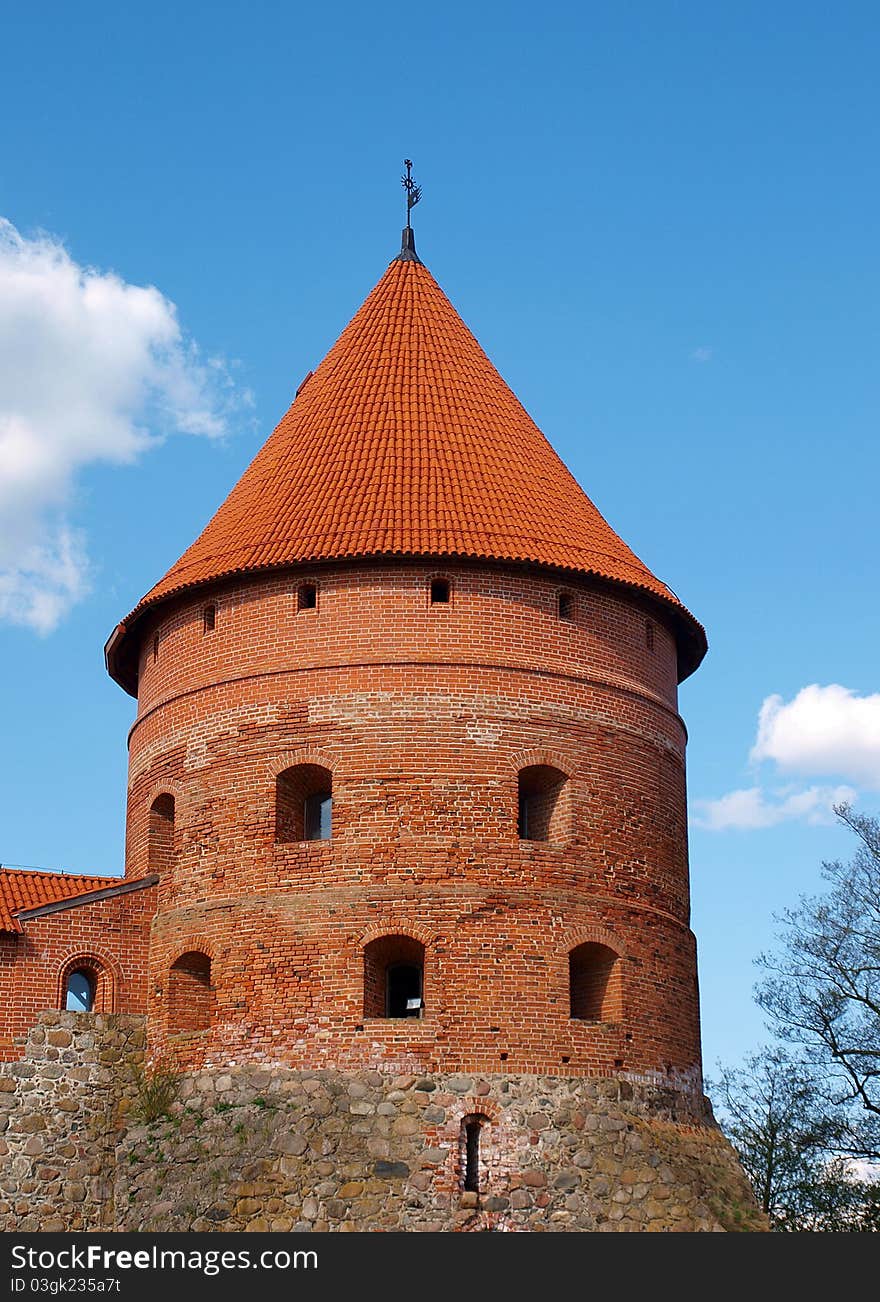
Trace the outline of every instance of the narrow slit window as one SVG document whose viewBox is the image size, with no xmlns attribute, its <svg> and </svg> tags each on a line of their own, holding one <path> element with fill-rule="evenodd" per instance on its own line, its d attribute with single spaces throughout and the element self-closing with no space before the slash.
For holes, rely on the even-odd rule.
<svg viewBox="0 0 880 1302">
<path fill-rule="evenodd" d="M 157 662 L 159 658 L 159 649 L 160 639 L 158 634 L 154 636 L 153 643 L 153 661 Z"/>
<path fill-rule="evenodd" d="M 481 1124 L 476 1118 L 467 1122 L 465 1128 L 465 1174 L 464 1187 L 466 1191 L 479 1193 L 479 1171 Z"/>
<path fill-rule="evenodd" d="M 645 624 L 645 634 L 646 646 L 649 651 L 653 651 L 654 647 L 654 627 L 652 622 L 649 619 Z"/>
<path fill-rule="evenodd" d="M 203 610 L 203 634 L 208 634 L 214 631 L 216 624 L 216 606 L 213 604 L 207 604 Z"/>
<path fill-rule="evenodd" d="M 572 595 L 568 593 L 559 593 L 557 607 L 558 611 L 558 619 L 572 622 L 574 618 L 574 599 Z"/>
<path fill-rule="evenodd" d="M 459 1143 L 461 1188 L 465 1192 L 478 1194 L 485 1189 L 485 1175 L 486 1169 L 482 1145 L 484 1134 L 488 1119 L 484 1114 L 472 1114 L 462 1119 Z"/>
<path fill-rule="evenodd" d="M 443 604 L 449 604 L 451 595 L 451 585 L 449 580 L 445 578 L 436 578 L 431 580 L 430 589 L 430 600 L 432 605 Z"/>
<path fill-rule="evenodd" d="M 315 610 L 317 606 L 317 586 L 313 583 L 304 583 L 299 586 L 297 594 L 297 607 L 298 611 L 302 611 Z"/>
</svg>

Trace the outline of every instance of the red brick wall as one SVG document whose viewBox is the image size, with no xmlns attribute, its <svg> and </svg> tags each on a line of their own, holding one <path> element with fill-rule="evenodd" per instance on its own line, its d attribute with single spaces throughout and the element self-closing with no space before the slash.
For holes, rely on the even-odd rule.
<svg viewBox="0 0 880 1302">
<path fill-rule="evenodd" d="M 39 1012 L 63 1007 L 65 973 L 83 966 L 97 975 L 95 1011 L 143 1014 L 147 1007 L 147 962 L 149 927 L 156 905 L 156 889 L 149 888 L 25 921 L 23 935 L 0 934 L 0 1060 L 18 1059 L 27 1031 L 36 1023 Z"/>
<path fill-rule="evenodd" d="M 175 797 L 175 862 L 162 876 L 150 961 L 154 1044 L 166 1043 L 170 966 L 184 952 L 196 949 L 211 956 L 214 1005 L 210 1029 L 171 1042 L 192 1063 L 229 1056 L 331 1066 L 398 1062 L 440 1069 L 693 1075 L 700 1065 L 694 944 L 689 928 L 683 725 L 676 711 L 676 647 L 661 613 L 620 589 L 502 567 L 450 565 L 451 603 L 430 605 L 428 564 L 363 564 L 252 578 L 167 607 L 144 629 L 139 714 L 131 734 L 127 872 L 138 877 L 148 868 L 149 806 L 163 792 Z M 364 946 L 379 935 L 405 933 L 425 944 L 425 1017 L 394 1022 L 364 1020 Z M 333 773 L 333 837 L 330 842 L 276 843 L 275 776 L 295 764 L 324 766 Z M 620 1021 L 597 1025 L 569 1018 L 569 950 L 591 940 L 620 952 Z M 560 842 L 521 842 L 517 835 L 518 771 L 539 764 L 565 771 L 568 836 Z M 295 591 L 304 578 L 318 582 L 317 609 L 298 612 Z M 557 618 L 561 588 L 575 596 L 571 620 Z M 216 603 L 216 628 L 204 633 L 203 606 Z"/>
</svg>

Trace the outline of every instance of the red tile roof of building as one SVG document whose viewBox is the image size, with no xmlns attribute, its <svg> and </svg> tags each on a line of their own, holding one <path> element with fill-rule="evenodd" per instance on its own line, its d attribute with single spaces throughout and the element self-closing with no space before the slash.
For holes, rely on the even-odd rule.
<svg viewBox="0 0 880 1302">
<path fill-rule="evenodd" d="M 427 268 L 419 260 L 395 260 L 308 381 L 259 453 L 199 537 L 119 627 L 108 645 L 108 666 L 130 691 L 132 673 L 121 673 L 121 643 L 144 610 L 177 593 L 225 577 L 303 563 L 373 557 L 455 557 L 530 563 L 607 579 L 650 594 L 672 611 L 678 629 L 683 674 L 693 671 L 706 651 L 705 632 L 672 592 L 636 556 L 599 513 L 487 357 Z"/>
<path fill-rule="evenodd" d="M 57 872 L 16 869 L 0 866 L 0 931 L 11 932 L 20 932 L 22 928 L 15 915 L 20 911 L 29 909 L 121 884 L 125 880 L 121 877 L 105 877 L 82 875 L 70 875 Z"/>
</svg>

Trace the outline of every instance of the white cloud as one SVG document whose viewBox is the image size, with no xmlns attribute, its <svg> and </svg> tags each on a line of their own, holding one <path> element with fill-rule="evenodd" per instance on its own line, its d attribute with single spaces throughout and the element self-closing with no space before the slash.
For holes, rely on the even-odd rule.
<svg viewBox="0 0 880 1302">
<path fill-rule="evenodd" d="M 711 830 L 754 829 L 771 827 L 786 821 L 803 820 L 812 825 L 833 822 L 832 805 L 852 801 L 857 793 L 849 786 L 841 785 L 836 787 L 814 786 L 800 790 L 784 788 L 767 793 L 759 785 L 733 791 L 715 800 L 694 800 L 695 825 Z"/>
<path fill-rule="evenodd" d="M 691 359 L 699 363 L 707 363 L 712 360 L 714 353 L 714 348 L 704 345 L 694 348 L 690 355 Z"/>
<path fill-rule="evenodd" d="M 757 738 L 751 752 L 752 761 L 771 760 L 783 771 L 808 775 L 833 775 L 880 791 L 880 693 L 863 696 L 837 684 L 822 686 L 814 684 L 800 690 L 789 704 L 779 694 L 766 698 L 759 713 Z"/>
<path fill-rule="evenodd" d="M 734 828 L 764 828 L 797 818 L 813 823 L 830 821 L 832 804 L 854 801 L 861 786 L 880 791 L 880 693 L 862 696 L 836 683 L 825 686 L 814 684 L 801 689 L 789 703 L 778 694 L 766 697 L 759 712 L 756 739 L 749 756 L 752 764 L 771 763 L 776 770 L 775 786 L 769 790 L 760 783 L 730 792 L 716 800 L 694 800 L 695 825 L 714 830 Z M 809 786 L 780 785 L 780 780 L 796 776 L 825 779 L 825 784 Z"/>
<path fill-rule="evenodd" d="M 46 233 L 27 238 L 0 217 L 0 618 L 48 633 L 89 587 L 89 569 L 84 535 L 66 518 L 80 468 L 95 462 L 129 463 L 174 431 L 214 438 L 226 434 L 231 411 L 251 399 L 236 390 L 222 362 L 201 357 L 195 344 L 182 332 L 174 305 L 156 288 L 130 285 L 114 274 L 78 265 L 59 241 Z"/>
</svg>

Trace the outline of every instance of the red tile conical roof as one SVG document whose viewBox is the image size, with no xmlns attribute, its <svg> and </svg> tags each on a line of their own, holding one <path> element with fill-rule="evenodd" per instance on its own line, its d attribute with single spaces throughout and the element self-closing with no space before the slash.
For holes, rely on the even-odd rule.
<svg viewBox="0 0 880 1302">
<path fill-rule="evenodd" d="M 597 576 L 641 590 L 660 600 L 677 618 L 683 675 L 694 670 L 707 647 L 702 627 L 615 533 L 588 498 L 487 357 L 427 268 L 415 258 L 394 260 L 200 536 L 122 624 L 108 644 L 108 666 L 127 688 L 119 653 L 127 632 L 143 611 L 173 594 L 223 577 L 310 562 L 382 556 L 455 557 L 530 563 Z"/>
</svg>

